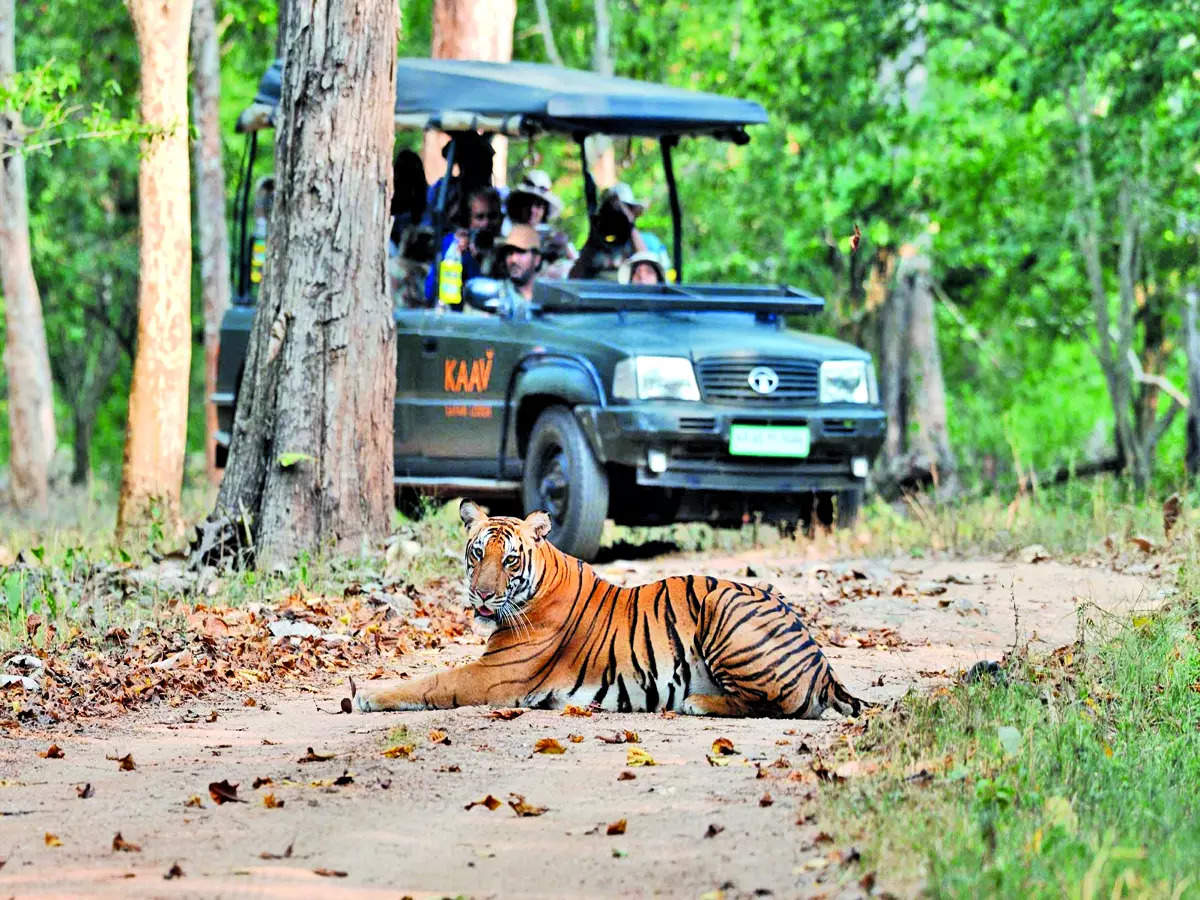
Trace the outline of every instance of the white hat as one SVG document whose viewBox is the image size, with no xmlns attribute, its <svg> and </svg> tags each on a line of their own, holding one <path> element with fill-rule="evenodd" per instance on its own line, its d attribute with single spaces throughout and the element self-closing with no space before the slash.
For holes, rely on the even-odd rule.
<svg viewBox="0 0 1200 900">
<path fill-rule="evenodd" d="M 659 254 L 648 250 L 635 253 L 622 262 L 618 270 L 617 281 L 622 284 L 631 284 L 633 270 L 640 264 L 646 263 L 651 265 L 657 270 L 660 283 L 664 284 L 668 282 L 665 266 Z"/>
<path fill-rule="evenodd" d="M 518 194 L 524 194 L 532 196 L 546 203 L 548 207 L 547 221 L 556 217 L 561 213 L 563 205 L 561 201 L 551 190 L 552 184 L 550 177 L 544 170 L 527 170 L 519 184 L 509 190 L 509 199 Z"/>
<path fill-rule="evenodd" d="M 614 197 L 633 210 L 635 217 L 641 215 L 646 210 L 646 202 L 635 199 L 632 188 L 626 182 L 617 182 L 604 191 L 600 199 L 601 205 L 611 197 Z"/>
</svg>

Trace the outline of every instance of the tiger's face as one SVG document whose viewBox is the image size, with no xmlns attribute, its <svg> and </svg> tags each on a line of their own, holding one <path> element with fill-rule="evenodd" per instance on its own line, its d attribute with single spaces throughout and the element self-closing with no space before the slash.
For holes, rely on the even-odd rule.
<svg viewBox="0 0 1200 900">
<path fill-rule="evenodd" d="M 465 557 L 468 583 L 467 602 L 473 614 L 472 627 L 476 634 L 487 639 L 501 627 L 520 627 L 538 581 L 536 544 L 544 539 L 552 524 L 546 512 L 536 511 L 523 520 L 511 517 L 488 517 L 483 509 L 469 501 L 462 501 L 460 515 L 468 531 Z"/>
</svg>

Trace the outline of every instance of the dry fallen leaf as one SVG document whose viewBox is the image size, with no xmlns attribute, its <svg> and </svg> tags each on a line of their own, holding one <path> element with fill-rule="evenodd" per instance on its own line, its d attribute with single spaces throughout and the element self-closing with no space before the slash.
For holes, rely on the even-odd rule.
<svg viewBox="0 0 1200 900">
<path fill-rule="evenodd" d="M 217 721 L 218 717 L 218 713 L 216 709 L 211 710 L 206 720 L 209 724 Z"/>
<path fill-rule="evenodd" d="M 431 744 L 451 745 L 451 740 L 445 731 L 434 729 L 429 732 L 428 739 Z"/>
<path fill-rule="evenodd" d="M 112 849 L 115 853 L 119 851 L 126 852 L 141 852 L 141 846 L 124 840 L 120 832 L 117 832 L 112 839 Z"/>
<path fill-rule="evenodd" d="M 335 754 L 329 753 L 327 754 L 314 752 L 313 747 L 309 746 L 306 754 L 298 759 L 297 762 L 304 763 L 322 761 L 326 761 L 334 758 Z"/>
<path fill-rule="evenodd" d="M 485 806 L 489 811 L 493 811 L 502 805 L 500 801 L 489 793 L 485 798 L 468 803 L 463 809 L 469 810 L 476 806 Z"/>
<path fill-rule="evenodd" d="M 47 847 L 55 847 L 62 846 L 62 841 L 55 835 L 47 831 L 44 836 L 44 842 Z"/>
<path fill-rule="evenodd" d="M 353 776 L 349 775 L 348 770 L 344 770 L 342 775 L 333 780 L 333 786 L 346 786 L 354 783 L 354 779 Z"/>
<path fill-rule="evenodd" d="M 52 743 L 46 751 L 37 753 L 40 758 L 61 759 L 65 756 L 63 751 L 56 743 Z"/>
<path fill-rule="evenodd" d="M 76 788 L 78 799 L 90 799 L 94 794 L 94 790 L 92 785 L 90 782 Z"/>
<path fill-rule="evenodd" d="M 204 808 L 202 798 L 198 795 L 193 795 L 183 804 L 187 807 Z"/>
<path fill-rule="evenodd" d="M 177 861 L 172 866 L 163 877 L 166 880 L 172 880 L 172 879 L 184 877 L 184 873 Z"/>
<path fill-rule="evenodd" d="M 759 806 L 764 808 L 773 805 L 774 801 L 770 793 L 766 791 L 759 801 Z"/>
<path fill-rule="evenodd" d="M 348 873 L 345 871 L 328 869 L 326 868 L 318 868 L 313 870 L 315 874 L 325 877 L 347 877 Z"/>
<path fill-rule="evenodd" d="M 554 738 L 541 738 L 535 743 L 534 753 L 553 754 L 561 754 L 565 752 L 565 748 Z"/>
<path fill-rule="evenodd" d="M 563 710 L 561 715 L 568 717 L 592 717 L 593 713 L 592 710 L 575 705 L 568 705 Z"/>
<path fill-rule="evenodd" d="M 652 766 L 657 765 L 655 761 L 643 748 L 634 746 L 636 747 L 628 747 L 626 765 L 630 767 L 645 766 Z"/>
<path fill-rule="evenodd" d="M 626 833 L 627 821 L 624 817 L 618 820 L 618 821 L 608 824 L 606 831 L 606 835 L 622 835 Z"/>
<path fill-rule="evenodd" d="M 266 860 L 276 860 L 289 858 L 292 856 L 294 844 L 289 844 L 285 851 L 281 854 L 277 854 L 266 851 L 260 852 L 259 857 Z"/>
<path fill-rule="evenodd" d="M 581 734 L 572 733 L 568 735 L 568 740 L 572 743 L 580 743 L 584 741 L 584 736 Z"/>
<path fill-rule="evenodd" d="M 640 736 L 635 732 L 627 730 L 617 731 L 612 737 L 597 734 L 597 738 L 601 741 L 609 744 L 632 743 L 636 743 L 640 742 Z"/>
<path fill-rule="evenodd" d="M 398 744 L 382 751 L 382 755 L 389 758 L 410 758 L 415 746 L 409 744 Z"/>
<path fill-rule="evenodd" d="M 1130 536 L 1129 541 L 1136 546 L 1144 553 L 1148 554 L 1154 552 L 1154 544 L 1148 539 L 1140 535 Z"/>
<path fill-rule="evenodd" d="M 273 784 L 272 778 L 268 777 L 256 777 L 252 784 L 252 789 L 258 790 L 257 789 L 265 785 Z"/>
<path fill-rule="evenodd" d="M 267 793 L 262 798 L 262 803 L 264 807 L 270 809 L 281 808 L 285 805 L 285 801 L 277 799 L 273 793 Z"/>
<path fill-rule="evenodd" d="M 340 702 L 340 709 L 343 714 L 351 714 L 353 710 L 353 706 L 351 700 L 348 698 L 343 697 Z"/>
<path fill-rule="evenodd" d="M 1162 511 L 1164 535 L 1168 540 L 1175 525 L 1178 521 L 1182 512 L 1182 501 L 1178 493 L 1173 493 L 1163 503 Z"/>
<path fill-rule="evenodd" d="M 634 780 L 637 778 L 635 774 L 627 770 L 623 770 L 618 776 L 617 780 L 620 781 Z"/>
<path fill-rule="evenodd" d="M 732 755 L 737 753 L 732 741 L 723 737 L 715 739 L 712 745 L 712 753 L 717 756 L 726 755 Z"/>
<path fill-rule="evenodd" d="M 510 797 L 515 799 L 508 800 L 508 805 L 512 808 L 519 817 L 527 817 L 540 816 L 548 810 L 549 807 L 537 806 L 527 803 L 523 795 L 514 793 L 510 793 Z"/>
<path fill-rule="evenodd" d="M 724 826 L 714 824 L 710 824 L 703 836 L 705 838 L 710 838 L 714 837 L 725 830 Z"/>
<path fill-rule="evenodd" d="M 106 755 L 106 759 L 119 762 L 118 770 L 122 771 L 134 771 L 136 768 L 131 752 L 122 757 L 112 756 Z"/>
<path fill-rule="evenodd" d="M 523 708 L 501 708 L 491 710 L 488 715 L 488 718 L 500 720 L 512 720 L 522 715 L 527 711 Z"/>
<path fill-rule="evenodd" d="M 208 787 L 209 793 L 212 798 L 218 805 L 228 802 L 247 802 L 237 797 L 238 784 L 230 784 L 226 779 L 219 782 L 210 783 Z"/>
</svg>

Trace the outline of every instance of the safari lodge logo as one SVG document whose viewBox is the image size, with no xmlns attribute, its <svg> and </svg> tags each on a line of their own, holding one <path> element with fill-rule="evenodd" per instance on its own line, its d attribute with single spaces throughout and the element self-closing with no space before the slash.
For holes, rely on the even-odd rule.
<svg viewBox="0 0 1200 900">
<path fill-rule="evenodd" d="M 470 360 L 444 359 L 444 391 L 451 393 L 482 393 L 488 389 L 494 356 L 494 349 L 486 349 L 484 358 Z"/>
</svg>

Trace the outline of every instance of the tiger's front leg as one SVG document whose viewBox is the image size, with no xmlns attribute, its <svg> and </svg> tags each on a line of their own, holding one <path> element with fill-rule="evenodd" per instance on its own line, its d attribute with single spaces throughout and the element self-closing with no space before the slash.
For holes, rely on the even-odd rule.
<svg viewBox="0 0 1200 900">
<path fill-rule="evenodd" d="M 490 668 L 476 662 L 375 691 L 357 693 L 356 698 L 357 707 L 364 712 L 391 710 L 414 710 L 479 705 L 516 705 L 519 700 L 508 691 L 497 687 Z"/>
</svg>

